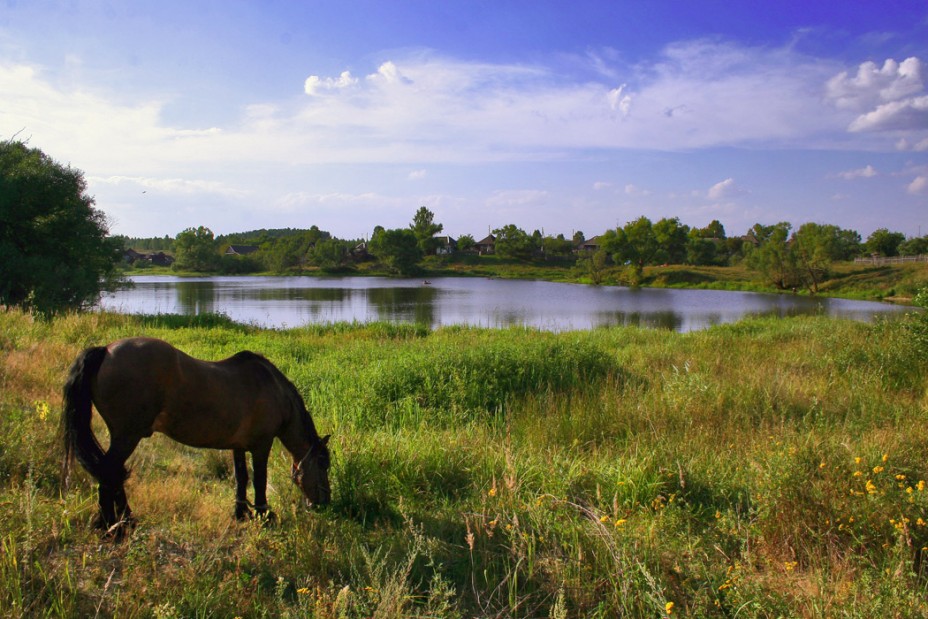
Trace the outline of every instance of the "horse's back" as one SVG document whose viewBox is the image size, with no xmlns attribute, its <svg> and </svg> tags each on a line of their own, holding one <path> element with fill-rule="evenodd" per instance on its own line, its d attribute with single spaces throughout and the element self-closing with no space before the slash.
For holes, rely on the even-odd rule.
<svg viewBox="0 0 928 619">
<path fill-rule="evenodd" d="M 248 352 L 239 353 L 225 360 L 214 362 L 195 359 L 164 341 L 151 338 L 130 338 L 109 344 L 107 358 L 97 376 L 94 392 L 94 403 L 112 430 L 148 436 L 157 431 L 190 445 L 215 447 L 246 446 L 256 434 L 274 433 L 275 422 L 265 416 L 260 403 L 274 398 L 267 395 L 272 382 L 268 381 L 263 356 Z"/>
</svg>

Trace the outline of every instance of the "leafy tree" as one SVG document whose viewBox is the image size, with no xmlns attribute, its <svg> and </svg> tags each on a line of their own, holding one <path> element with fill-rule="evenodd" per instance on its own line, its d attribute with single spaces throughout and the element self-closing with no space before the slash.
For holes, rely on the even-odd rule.
<svg viewBox="0 0 928 619">
<path fill-rule="evenodd" d="M 678 218 L 663 218 L 653 225 L 652 229 L 655 241 L 658 247 L 655 257 L 656 262 L 680 264 L 686 260 L 689 227 L 681 223 Z"/>
<path fill-rule="evenodd" d="M 330 238 L 330 233 L 320 230 L 317 226 L 313 226 L 309 229 L 296 231 L 291 234 L 274 237 L 267 234 L 263 235 L 265 240 L 261 247 L 264 261 L 268 269 L 277 272 L 283 272 L 303 265 L 307 260 L 313 248 L 320 242 Z"/>
<path fill-rule="evenodd" d="M 409 229 L 385 229 L 378 227 L 369 244 L 370 251 L 393 271 L 402 275 L 411 275 L 417 271 L 417 266 L 423 255 L 418 243 L 418 239 L 413 231 Z"/>
<path fill-rule="evenodd" d="M 928 236 L 924 236 L 920 237 L 914 237 L 906 240 L 899 245 L 899 254 L 905 256 L 913 256 L 925 254 L 928 254 Z"/>
<path fill-rule="evenodd" d="M 336 239 L 326 239 L 315 244 L 310 253 L 312 263 L 325 271 L 335 271 L 341 269 L 346 265 L 348 257 L 348 242 Z"/>
<path fill-rule="evenodd" d="M 746 259 L 749 267 L 761 273 L 765 279 L 777 288 L 783 290 L 795 289 L 801 283 L 795 259 L 795 254 L 790 251 L 789 244 L 789 234 L 792 226 L 787 222 L 781 222 L 772 226 L 755 225 L 749 232 L 748 236 L 757 239 L 757 244 L 749 250 Z"/>
<path fill-rule="evenodd" d="M 792 236 L 790 250 L 794 255 L 794 261 L 798 271 L 798 275 L 810 292 L 817 293 L 819 284 L 826 278 L 832 263 L 839 255 L 841 250 L 840 241 L 840 228 L 832 225 L 823 225 L 809 222 L 802 225 Z"/>
<path fill-rule="evenodd" d="M 123 249 L 119 240 L 107 236 L 108 230 L 104 214 L 94 207 L 94 199 L 86 194 L 86 183 L 81 171 L 58 163 L 38 149 L 30 148 L 21 142 L 0 141 L 0 304 L 15 305 L 48 316 L 64 311 L 82 308 L 96 301 L 101 291 L 118 287 L 120 282 L 117 271 Z"/>
<path fill-rule="evenodd" d="M 574 270 L 578 276 L 588 278 L 592 284 L 597 285 L 602 283 L 608 258 L 608 254 L 604 249 L 600 249 L 591 253 L 586 252 L 582 255 L 578 257 Z"/>
<path fill-rule="evenodd" d="M 599 237 L 600 248 L 608 254 L 616 264 L 623 264 L 626 260 L 625 256 L 627 252 L 625 248 L 626 242 L 625 231 L 621 228 L 617 228 L 613 230 L 607 230 L 604 234 Z"/>
<path fill-rule="evenodd" d="M 471 250 L 475 248 L 476 242 L 473 236 L 469 234 L 464 234 L 459 237 L 457 241 L 457 247 L 459 251 L 466 252 Z"/>
<path fill-rule="evenodd" d="M 573 251 L 573 245 L 572 241 L 565 238 L 563 234 L 558 234 L 556 237 L 548 236 L 544 238 L 542 242 L 545 256 L 558 257 L 563 257 L 570 256 Z"/>
<path fill-rule="evenodd" d="M 426 206 L 421 206 L 414 216 L 413 221 L 410 227 L 414 234 L 420 249 L 424 255 L 434 255 L 439 245 L 438 240 L 433 237 L 443 230 L 443 225 L 434 223 L 434 214 Z"/>
<path fill-rule="evenodd" d="M 535 239 L 524 231 L 513 224 L 509 224 L 501 228 L 492 231 L 496 238 L 495 245 L 495 253 L 501 257 L 522 260 L 530 260 L 537 247 Z"/>
<path fill-rule="evenodd" d="M 651 222 L 647 217 L 643 216 L 627 224 L 623 229 L 625 238 L 623 259 L 630 261 L 641 269 L 647 264 L 652 263 L 657 255 L 660 247 Z"/>
<path fill-rule="evenodd" d="M 836 228 L 836 233 L 834 255 L 834 259 L 846 261 L 851 260 L 860 254 L 862 246 L 860 234 L 856 230 Z"/>
<path fill-rule="evenodd" d="M 719 249 L 720 245 L 716 240 L 692 234 L 692 231 L 686 244 L 686 257 L 685 262 L 688 264 L 702 266 L 715 265 L 719 263 Z"/>
<path fill-rule="evenodd" d="M 209 228 L 202 226 L 195 228 L 187 228 L 176 236 L 174 244 L 175 256 L 174 269 L 198 272 L 214 271 L 219 267 L 220 259 L 213 233 Z"/>
<path fill-rule="evenodd" d="M 900 246 L 905 240 L 904 234 L 897 232 L 892 232 L 885 228 L 881 228 L 874 231 L 867 239 L 865 246 L 866 250 L 871 253 L 889 257 L 898 255 Z"/>
<path fill-rule="evenodd" d="M 583 232 L 578 230 L 574 233 L 572 237 L 572 241 L 575 246 L 584 243 L 586 239 Z"/>
<path fill-rule="evenodd" d="M 697 236 L 701 238 L 721 240 L 727 239 L 724 227 L 718 220 L 713 220 L 704 228 L 697 230 Z"/>
</svg>

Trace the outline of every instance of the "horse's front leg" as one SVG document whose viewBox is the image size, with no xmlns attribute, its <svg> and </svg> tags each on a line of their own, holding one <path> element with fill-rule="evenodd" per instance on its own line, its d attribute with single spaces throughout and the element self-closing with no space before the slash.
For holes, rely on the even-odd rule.
<svg viewBox="0 0 928 619">
<path fill-rule="evenodd" d="M 270 444 L 266 447 L 260 447 L 252 451 L 252 461 L 254 477 L 254 484 L 255 498 L 254 507 L 259 516 L 266 518 L 268 522 L 277 519 L 274 514 L 269 508 L 266 495 L 267 477 L 267 468 L 270 451 Z"/>
<path fill-rule="evenodd" d="M 247 496 L 248 475 L 247 468 L 245 451 L 241 449 L 233 449 L 233 456 L 234 470 L 236 485 L 236 496 L 235 515 L 236 519 L 240 521 L 248 519 L 252 516 L 248 505 Z"/>
</svg>

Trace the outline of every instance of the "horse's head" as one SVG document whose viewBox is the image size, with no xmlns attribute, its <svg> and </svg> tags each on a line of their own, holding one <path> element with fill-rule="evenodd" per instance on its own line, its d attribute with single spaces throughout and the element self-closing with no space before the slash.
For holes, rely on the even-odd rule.
<svg viewBox="0 0 928 619">
<path fill-rule="evenodd" d="M 321 438 L 317 438 L 300 461 L 292 465 L 292 479 L 302 490 L 308 503 L 312 506 L 322 506 L 328 504 L 331 499 L 331 494 L 328 476 L 328 470 L 330 466 L 330 457 L 327 445 L 329 438 L 329 434 Z"/>
</svg>

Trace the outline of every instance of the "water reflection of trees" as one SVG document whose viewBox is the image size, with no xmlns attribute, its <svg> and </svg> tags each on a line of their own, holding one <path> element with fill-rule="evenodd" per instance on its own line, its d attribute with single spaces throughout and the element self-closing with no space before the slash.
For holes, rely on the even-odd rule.
<svg viewBox="0 0 928 619">
<path fill-rule="evenodd" d="M 195 315 L 214 312 L 216 297 L 215 283 L 211 281 L 179 281 L 175 284 L 176 288 L 177 305 L 181 314 Z"/>
<path fill-rule="evenodd" d="M 420 287 L 393 287 L 371 288 L 365 290 L 368 305 L 374 310 L 378 320 L 382 320 L 394 322 L 412 322 L 429 326 L 435 325 L 435 311 L 439 292 L 434 288 L 426 286 Z"/>
<path fill-rule="evenodd" d="M 629 326 L 655 328 L 679 331 L 683 324 L 683 315 L 670 311 L 644 312 L 628 312 L 615 311 L 611 312 L 599 312 L 593 315 L 593 327 Z"/>
</svg>

